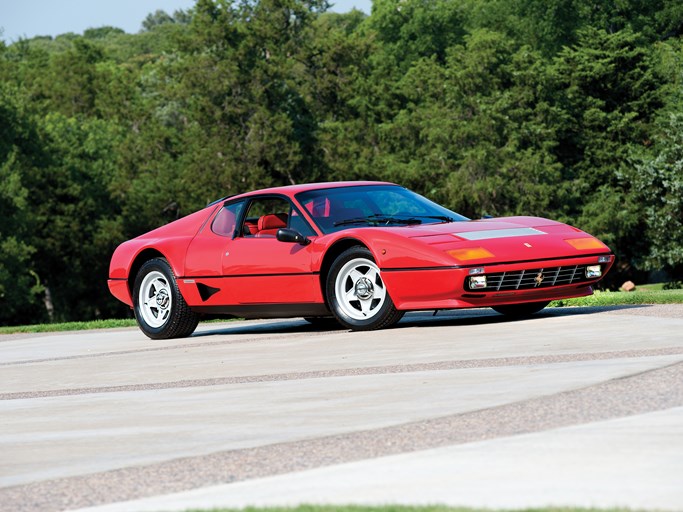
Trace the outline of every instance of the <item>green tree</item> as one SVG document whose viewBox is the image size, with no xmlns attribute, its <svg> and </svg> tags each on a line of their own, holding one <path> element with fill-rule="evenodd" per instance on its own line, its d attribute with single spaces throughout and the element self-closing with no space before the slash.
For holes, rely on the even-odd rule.
<svg viewBox="0 0 683 512">
<path fill-rule="evenodd" d="M 148 31 L 158 26 L 168 23 L 174 23 L 175 19 L 163 10 L 157 10 L 153 13 L 148 14 L 146 18 L 143 20 L 142 25 L 143 29 Z"/>
<path fill-rule="evenodd" d="M 117 166 L 116 148 L 121 137 L 121 130 L 117 125 L 98 119 L 83 120 L 53 113 L 46 116 L 41 123 L 44 145 L 49 154 L 49 161 L 26 177 L 26 185 L 30 192 L 29 200 L 33 219 L 33 245 L 35 249 L 35 270 L 42 284 L 49 289 L 56 320 L 96 318 L 110 311 L 106 282 L 109 256 L 123 235 L 118 223 L 119 206 L 110 200 L 110 183 Z"/>
<path fill-rule="evenodd" d="M 630 264 L 642 250 L 641 220 L 638 215 L 623 207 L 629 194 L 629 183 L 622 178 L 630 165 L 630 154 L 650 142 L 655 113 L 663 104 L 661 79 L 653 55 L 640 36 L 628 29 L 611 34 L 603 30 L 588 28 L 580 32 L 578 45 L 561 51 L 551 69 L 558 92 L 556 101 L 567 117 L 560 134 L 557 155 L 563 166 L 562 181 L 572 192 L 566 203 L 566 215 L 580 226 L 605 241 L 618 255 L 622 271 L 628 271 Z"/>
<path fill-rule="evenodd" d="M 38 133 L 23 103 L 17 90 L 4 84 L 0 84 L 0 175 L 0 260 L 0 326 L 17 322 L 36 323 L 46 319 L 41 301 L 43 288 L 34 267 L 33 222 L 29 189 L 26 182 L 28 177 L 41 163 L 43 150 Z"/>
<path fill-rule="evenodd" d="M 547 57 L 553 56 L 564 47 L 576 43 L 576 31 L 584 25 L 585 21 L 579 14 L 579 4 L 584 0 L 492 0 L 486 1 L 472 0 L 465 3 L 469 29 L 473 31 L 480 28 L 484 28 L 505 34 L 522 45 L 527 45 Z"/>
<path fill-rule="evenodd" d="M 367 25 L 375 34 L 381 45 L 378 49 L 381 57 L 389 67 L 394 67 L 398 72 L 405 71 L 415 60 L 425 57 L 434 57 L 441 63 L 445 62 L 447 48 L 461 42 L 464 35 L 462 7 L 456 2 L 445 0 L 374 0 L 372 10 L 372 14 L 367 20 Z"/>
<path fill-rule="evenodd" d="M 484 213 L 498 215 L 524 213 L 548 214 L 559 199 L 553 194 L 559 175 L 559 166 L 553 155 L 555 144 L 554 109 L 548 102 L 547 91 L 543 86 L 543 60 L 527 47 L 516 48 L 515 42 L 502 34 L 481 29 L 465 37 L 465 44 L 451 47 L 445 66 L 434 57 L 416 62 L 401 81 L 398 90 L 406 100 L 406 106 L 390 121 L 383 123 L 379 130 L 382 143 L 375 163 L 386 179 L 394 179 L 452 207 L 466 215 L 476 217 Z"/>
<path fill-rule="evenodd" d="M 37 82 L 39 89 L 39 94 L 47 99 L 51 110 L 60 112 L 68 116 L 72 116 L 80 114 L 93 115 L 97 93 L 97 70 L 96 66 L 104 57 L 100 48 L 94 44 L 83 38 L 78 38 L 73 41 L 73 47 L 65 52 L 52 55 L 46 69 L 42 70 Z"/>
<path fill-rule="evenodd" d="M 648 242 L 647 251 L 635 262 L 647 270 L 665 270 L 676 280 L 683 280 L 683 113 L 669 114 L 665 122 L 662 132 L 649 152 L 637 158 L 633 169 L 623 177 L 630 182 L 633 189 L 631 200 L 632 209 L 636 209 L 645 226 L 644 235 Z"/>
</svg>

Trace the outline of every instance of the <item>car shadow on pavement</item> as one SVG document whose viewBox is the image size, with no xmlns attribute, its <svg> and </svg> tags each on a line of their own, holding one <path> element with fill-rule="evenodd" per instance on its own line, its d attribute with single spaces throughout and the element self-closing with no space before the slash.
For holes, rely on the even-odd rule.
<svg viewBox="0 0 683 512">
<path fill-rule="evenodd" d="M 650 305 L 620 305 L 616 306 L 578 306 L 547 308 L 538 313 L 526 317 L 514 318 L 500 314 L 489 308 L 446 310 L 439 310 L 435 315 L 433 311 L 412 312 L 407 313 L 401 321 L 389 329 L 403 329 L 413 327 L 453 326 L 462 325 L 483 325 L 523 321 L 534 319 L 595 314 L 613 311 L 629 310 L 652 307 Z M 261 320 L 250 322 L 241 322 L 217 324 L 215 328 L 210 328 L 211 324 L 204 324 L 204 328 L 195 332 L 192 336 L 194 338 L 221 335 L 230 335 L 306 333 L 319 333 L 345 331 L 350 331 L 342 326 L 336 327 L 330 323 L 320 326 L 311 324 L 300 318 L 287 319 Z"/>
<path fill-rule="evenodd" d="M 214 328 L 207 328 L 212 324 L 204 324 L 205 328 L 197 331 L 192 335 L 193 338 L 217 335 L 234 335 L 267 334 L 306 333 L 306 332 L 317 333 L 346 330 L 341 326 L 335 328 L 330 326 L 320 327 L 311 324 L 301 318 L 294 318 L 290 319 L 260 320 L 245 322 L 240 322 L 234 325 L 227 324 L 219 324 Z"/>
<path fill-rule="evenodd" d="M 651 307 L 650 305 L 619 305 L 617 306 L 576 306 L 547 308 L 537 313 L 528 316 L 518 317 L 513 317 L 500 314 L 489 308 L 446 310 L 438 311 L 435 316 L 433 312 L 416 312 L 407 314 L 395 328 L 408 327 L 421 327 L 467 325 L 482 325 L 515 322 L 556 317 L 595 314 L 613 311 L 626 310 Z"/>
</svg>

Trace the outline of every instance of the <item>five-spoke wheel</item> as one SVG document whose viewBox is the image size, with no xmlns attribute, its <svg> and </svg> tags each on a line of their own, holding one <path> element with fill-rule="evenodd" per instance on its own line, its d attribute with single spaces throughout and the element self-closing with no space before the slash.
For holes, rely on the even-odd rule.
<svg viewBox="0 0 683 512">
<path fill-rule="evenodd" d="M 328 275 L 327 288 L 327 296 L 329 305 L 334 315 L 341 324 L 349 328 L 359 330 L 369 330 L 382 328 L 396 323 L 401 317 L 403 313 L 395 308 L 380 274 L 379 268 L 376 264 L 369 250 L 363 247 L 355 246 L 345 251 L 335 260 Z"/>
<path fill-rule="evenodd" d="M 171 289 L 168 279 L 160 272 L 156 271 L 152 271 L 144 276 L 138 293 L 139 309 L 141 315 L 147 325 L 154 328 L 158 328 L 162 326 L 167 322 L 170 315 L 172 303 Z"/>
<path fill-rule="evenodd" d="M 134 308 L 136 319 L 142 331 L 149 337 L 153 339 L 164 339 L 189 336 L 195 329 L 200 317 L 188 307 L 179 291 L 172 271 L 167 261 L 161 258 L 155 258 L 144 263 L 137 274 L 133 294 Z"/>
</svg>

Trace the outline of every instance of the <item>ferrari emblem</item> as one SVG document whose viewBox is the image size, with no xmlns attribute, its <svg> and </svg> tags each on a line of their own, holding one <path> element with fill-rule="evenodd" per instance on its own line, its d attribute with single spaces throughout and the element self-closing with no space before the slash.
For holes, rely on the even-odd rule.
<svg viewBox="0 0 683 512">
<path fill-rule="evenodd" d="M 540 286 L 544 278 L 543 274 L 544 273 L 540 272 L 535 276 L 534 280 L 536 284 L 535 283 L 535 287 L 536 287 Z"/>
</svg>

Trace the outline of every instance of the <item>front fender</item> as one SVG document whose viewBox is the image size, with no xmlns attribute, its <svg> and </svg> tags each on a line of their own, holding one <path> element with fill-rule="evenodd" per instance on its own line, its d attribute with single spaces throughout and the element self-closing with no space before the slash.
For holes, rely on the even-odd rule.
<svg viewBox="0 0 683 512">
<path fill-rule="evenodd" d="M 372 253 L 380 269 L 394 270 L 399 269 L 453 267 L 458 263 L 445 252 L 427 244 L 419 239 L 410 238 L 385 230 L 366 229 L 348 230 L 344 232 L 346 237 L 352 236 L 362 242 Z"/>
</svg>

